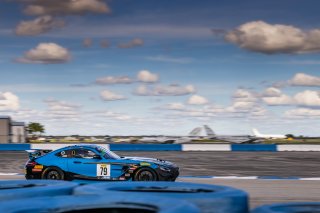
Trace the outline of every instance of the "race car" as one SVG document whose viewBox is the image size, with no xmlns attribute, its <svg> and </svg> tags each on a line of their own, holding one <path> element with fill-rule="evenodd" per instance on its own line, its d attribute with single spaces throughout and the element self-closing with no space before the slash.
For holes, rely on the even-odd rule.
<svg viewBox="0 0 320 213">
<path fill-rule="evenodd" d="M 121 157 L 109 150 L 101 146 L 95 145 L 74 145 L 52 151 L 50 150 L 28 150 L 29 154 L 29 159 L 25 166 L 25 175 L 26 179 L 45 179 L 68 180 L 80 179 L 91 180 L 114 181 L 175 181 L 179 174 L 179 167 L 171 162 L 159 159 L 135 157 Z"/>
</svg>

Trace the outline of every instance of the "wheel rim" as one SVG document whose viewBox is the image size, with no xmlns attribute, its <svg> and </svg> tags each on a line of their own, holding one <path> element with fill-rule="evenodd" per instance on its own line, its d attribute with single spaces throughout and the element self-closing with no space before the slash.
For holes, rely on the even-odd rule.
<svg viewBox="0 0 320 213">
<path fill-rule="evenodd" d="M 47 178 L 48 179 L 61 179 L 60 174 L 56 171 L 50 171 L 49 173 L 48 171 Z"/>
<path fill-rule="evenodd" d="M 154 176 L 152 172 L 148 171 L 142 171 L 139 175 L 139 180 L 142 181 L 152 181 L 154 180 Z"/>
</svg>

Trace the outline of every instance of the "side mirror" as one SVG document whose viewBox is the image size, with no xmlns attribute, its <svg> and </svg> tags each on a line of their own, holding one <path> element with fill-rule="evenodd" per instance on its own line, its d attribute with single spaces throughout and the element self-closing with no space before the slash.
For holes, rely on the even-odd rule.
<svg viewBox="0 0 320 213">
<path fill-rule="evenodd" d="M 95 155 L 94 154 L 93 159 L 102 159 L 100 155 Z"/>
</svg>

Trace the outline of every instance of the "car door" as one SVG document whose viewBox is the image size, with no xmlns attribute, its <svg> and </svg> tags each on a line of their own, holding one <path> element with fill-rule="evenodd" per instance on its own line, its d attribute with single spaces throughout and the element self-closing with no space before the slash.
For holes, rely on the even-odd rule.
<svg viewBox="0 0 320 213">
<path fill-rule="evenodd" d="M 74 173 L 76 177 L 89 178 L 110 177 L 110 164 L 108 165 L 102 162 L 101 163 L 102 159 L 96 159 L 93 157 L 99 154 L 90 149 L 82 148 L 72 149 L 72 154 L 68 160 L 68 168 L 69 172 Z"/>
</svg>

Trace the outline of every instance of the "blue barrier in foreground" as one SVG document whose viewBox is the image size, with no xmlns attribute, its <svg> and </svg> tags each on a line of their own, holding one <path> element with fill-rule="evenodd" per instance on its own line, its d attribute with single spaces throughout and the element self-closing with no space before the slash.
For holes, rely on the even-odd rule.
<svg viewBox="0 0 320 213">
<path fill-rule="evenodd" d="M 270 152 L 285 151 L 320 151 L 320 145 L 292 144 L 285 145 L 285 144 L 280 145 L 272 144 L 96 144 L 108 148 L 113 151 L 232 151 L 236 152 L 241 151 L 249 151 L 247 152 L 255 151 L 259 152 L 266 151 Z M 0 144 L 0 151 L 22 151 L 32 149 L 50 149 L 54 150 L 65 146 L 69 146 L 73 144 L 40 143 L 38 144 Z"/>
<path fill-rule="evenodd" d="M 18 200 L 13 200 L 6 202 L 0 202 L 0 212 L 11 213 L 32 212 L 32 213 L 55 212 L 83 212 L 94 213 L 111 212 L 120 212 L 133 213 L 137 212 L 150 213 L 200 213 L 199 209 L 194 205 L 182 200 L 176 199 L 144 195 L 146 196 L 141 195 L 138 197 L 128 193 L 125 197 L 123 194 L 113 193 L 111 197 L 110 194 L 100 195 L 89 195 L 77 196 L 73 195 L 67 196 L 45 196 L 33 198 L 31 195 L 29 198 Z M 174 205 L 170 204 L 174 203 Z"/>
<path fill-rule="evenodd" d="M 23 199 L 32 197 L 33 198 L 43 196 L 50 196 L 67 195 L 71 195 L 75 186 L 79 185 L 76 183 L 63 181 L 45 180 L 12 180 L 8 181 L 0 181 L 0 202 L 16 199 Z"/>
<path fill-rule="evenodd" d="M 211 213 L 248 213 L 248 194 L 241 190 L 230 187 L 215 185 L 200 184 L 177 182 L 116 182 L 114 183 L 101 183 L 82 186 L 75 188 L 74 193 L 76 195 L 108 195 L 116 193 L 121 194 L 125 197 L 129 195 L 136 197 L 145 196 L 157 196 L 161 198 L 179 199 L 187 201 L 192 204 L 196 205 L 202 212 Z"/>
</svg>

